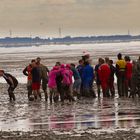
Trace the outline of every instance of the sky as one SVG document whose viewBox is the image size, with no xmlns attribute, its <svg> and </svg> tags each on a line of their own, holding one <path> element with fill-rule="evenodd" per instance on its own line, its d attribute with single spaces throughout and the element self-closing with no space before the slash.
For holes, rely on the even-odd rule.
<svg viewBox="0 0 140 140">
<path fill-rule="evenodd" d="M 140 0 L 0 0 L 0 36 L 10 36 L 10 30 L 11 32 L 11 36 L 15 37 L 16 36 L 30 36 L 53 37 L 60 37 L 59 28 L 61 28 L 61 37 L 68 36 L 79 36 L 102 35 L 123 34 L 127 34 L 129 29 L 130 34 L 140 34 L 140 17 L 139 19 L 140 13 Z"/>
</svg>

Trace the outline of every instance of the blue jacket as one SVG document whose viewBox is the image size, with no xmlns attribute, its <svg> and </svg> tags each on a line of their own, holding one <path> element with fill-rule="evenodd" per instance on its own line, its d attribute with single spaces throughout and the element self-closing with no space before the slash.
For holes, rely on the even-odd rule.
<svg viewBox="0 0 140 140">
<path fill-rule="evenodd" d="M 83 68 L 82 75 L 82 79 L 83 87 L 88 88 L 92 86 L 94 78 L 94 70 L 92 66 L 88 64 L 89 65 L 87 65 Z"/>
</svg>

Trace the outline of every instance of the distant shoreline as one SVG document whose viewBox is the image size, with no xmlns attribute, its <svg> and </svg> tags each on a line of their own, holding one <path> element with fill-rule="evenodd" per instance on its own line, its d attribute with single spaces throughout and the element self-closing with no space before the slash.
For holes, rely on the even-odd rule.
<svg viewBox="0 0 140 140">
<path fill-rule="evenodd" d="M 138 40 L 109 40 L 97 41 L 99 40 L 95 41 L 79 41 L 75 42 L 77 41 L 63 42 L 43 42 L 45 43 L 40 42 L 32 43 L 26 42 L 22 43 L 24 42 L 19 42 L 11 43 L 13 42 L 4 43 L 0 43 L 0 47 L 6 47 L 4 48 L 8 47 L 6 48 L 13 47 L 24 47 L 37 46 L 52 45 L 69 45 L 76 44 L 74 45 L 79 44 L 95 44 L 110 43 L 119 43 L 134 42 L 139 42 L 140 40 L 140 39 Z"/>
</svg>

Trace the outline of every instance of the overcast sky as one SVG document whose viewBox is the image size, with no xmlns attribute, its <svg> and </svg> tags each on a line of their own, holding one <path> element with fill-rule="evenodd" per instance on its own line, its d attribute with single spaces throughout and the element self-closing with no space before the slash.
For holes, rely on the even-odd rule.
<svg viewBox="0 0 140 140">
<path fill-rule="evenodd" d="M 0 0 L 0 36 L 9 36 L 9 30 L 12 30 L 12 36 L 28 36 L 31 34 L 34 36 L 38 35 L 41 36 L 47 36 L 54 37 L 52 36 L 58 37 L 59 35 L 58 28 L 61 27 L 63 36 L 67 35 L 76 36 L 96 35 L 115 34 L 127 34 L 129 28 L 131 34 L 140 34 L 140 0 Z"/>
</svg>

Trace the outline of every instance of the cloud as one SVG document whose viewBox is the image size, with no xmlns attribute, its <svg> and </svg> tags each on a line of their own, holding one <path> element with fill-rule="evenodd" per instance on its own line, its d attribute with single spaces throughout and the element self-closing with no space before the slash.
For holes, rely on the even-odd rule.
<svg viewBox="0 0 140 140">
<path fill-rule="evenodd" d="M 140 4 L 140 0 L 0 0 L 0 30 L 4 32 L 6 30 L 12 29 L 16 32 L 20 32 L 21 34 L 24 32 L 32 32 L 40 34 L 56 34 L 59 26 L 63 26 L 63 32 L 71 34 L 85 34 L 99 33 L 118 32 L 122 32 L 131 28 L 139 32 L 140 26 L 139 28 L 140 22 L 139 16 L 140 10 L 139 6 Z"/>
</svg>

